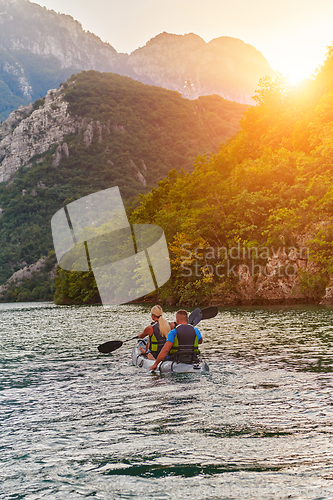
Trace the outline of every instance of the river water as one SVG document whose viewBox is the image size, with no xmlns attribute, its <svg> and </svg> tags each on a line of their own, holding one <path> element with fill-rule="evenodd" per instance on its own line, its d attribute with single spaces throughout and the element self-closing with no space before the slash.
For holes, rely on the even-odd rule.
<svg viewBox="0 0 333 500">
<path fill-rule="evenodd" d="M 333 309 L 326 307 L 222 308 L 216 318 L 200 322 L 199 326 L 204 338 L 202 352 L 211 369 L 209 374 L 184 374 L 156 375 L 142 371 L 131 364 L 130 354 L 135 341 L 124 344 L 120 349 L 109 355 L 98 354 L 97 345 L 108 340 L 124 340 L 130 338 L 148 324 L 150 307 L 146 305 L 126 305 L 110 308 L 99 306 L 62 307 L 47 303 L 0 304 L 1 369 L 0 382 L 1 461 L 0 470 L 0 499 L 137 499 L 144 500 L 185 499 L 198 500 L 295 498 L 300 499 L 333 498 L 333 375 Z M 174 311 L 170 310 L 165 313 L 171 321 L 174 317 Z"/>
</svg>

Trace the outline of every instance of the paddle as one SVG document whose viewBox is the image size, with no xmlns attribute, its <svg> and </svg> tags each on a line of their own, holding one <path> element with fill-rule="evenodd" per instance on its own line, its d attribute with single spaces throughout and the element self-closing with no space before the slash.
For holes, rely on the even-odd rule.
<svg viewBox="0 0 333 500">
<path fill-rule="evenodd" d="M 124 343 L 138 338 L 137 334 L 136 336 L 130 339 L 128 339 L 124 341 L 109 341 L 102 344 L 98 346 L 98 348 L 99 352 L 104 353 L 109 353 L 114 351 L 122 346 L 123 344 Z"/>
<path fill-rule="evenodd" d="M 189 315 L 188 320 L 188 324 L 190 324 L 192 325 L 194 321 L 197 321 L 196 325 L 201 319 L 202 317 L 202 312 L 200 308 L 197 308 Z"/>
<path fill-rule="evenodd" d="M 192 325 L 192 326 L 196 326 L 201 320 L 208 319 L 212 318 L 216 316 L 218 312 L 218 308 L 215 306 L 211 306 L 201 310 L 197 309 L 191 313 L 188 323 Z M 192 313 L 194 313 L 199 310 L 201 312 L 194 314 Z M 194 316 L 191 318 L 192 314 Z"/>
<path fill-rule="evenodd" d="M 200 319 L 209 319 L 214 317 L 218 314 L 218 310 L 217 306 L 212 306 L 202 309 L 201 314 L 202 312 L 202 318 Z"/>
<path fill-rule="evenodd" d="M 190 314 L 189 318 L 188 323 L 195 326 L 203 319 L 208 319 L 212 318 L 216 316 L 218 312 L 218 308 L 216 306 L 212 306 L 203 309 L 197 308 Z M 123 341 L 109 341 L 102 344 L 98 346 L 99 352 L 104 353 L 109 353 L 114 351 L 121 347 L 124 343 L 138 338 L 138 336 L 134 336 L 133 338 Z"/>
</svg>

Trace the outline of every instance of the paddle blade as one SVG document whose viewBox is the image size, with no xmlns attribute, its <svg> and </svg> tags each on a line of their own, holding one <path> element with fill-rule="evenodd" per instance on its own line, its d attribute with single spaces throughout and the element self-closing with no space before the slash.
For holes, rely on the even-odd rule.
<svg viewBox="0 0 333 500">
<path fill-rule="evenodd" d="M 195 321 L 196 323 L 194 324 L 197 324 L 201 319 L 202 318 L 201 313 L 201 309 L 199 308 L 197 308 L 190 314 L 188 320 L 188 324 L 189 324 L 193 325 Z"/>
<path fill-rule="evenodd" d="M 98 348 L 99 352 L 104 353 L 109 353 L 114 351 L 122 346 L 123 342 L 121 341 L 108 341 L 98 346 Z"/>
<path fill-rule="evenodd" d="M 202 315 L 202 319 L 209 319 L 214 317 L 218 314 L 218 310 L 217 306 L 212 306 L 210 307 L 209 307 L 202 309 L 201 313 Z"/>
</svg>

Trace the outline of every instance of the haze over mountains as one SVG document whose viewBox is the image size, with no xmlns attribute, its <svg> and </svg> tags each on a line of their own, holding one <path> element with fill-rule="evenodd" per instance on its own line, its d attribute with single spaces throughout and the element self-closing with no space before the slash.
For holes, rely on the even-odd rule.
<svg viewBox="0 0 333 500">
<path fill-rule="evenodd" d="M 21 105 L 34 101 L 44 96 L 50 88 L 55 88 L 73 73 L 91 69 L 104 72 L 112 72 L 133 78 L 147 84 L 156 85 L 179 92 L 185 97 L 194 99 L 202 95 L 218 94 L 224 98 L 242 103 L 250 103 L 260 77 L 267 75 L 273 77 L 277 75 L 270 67 L 263 55 L 252 46 L 238 39 L 227 37 L 220 37 L 207 43 L 200 37 L 192 33 L 185 35 L 162 33 L 150 40 L 147 44 L 128 55 L 119 53 L 110 45 L 101 41 L 97 36 L 83 30 L 81 24 L 70 16 L 57 13 L 25 0 L 0 0 L 0 120 L 7 118 L 9 113 Z"/>
</svg>

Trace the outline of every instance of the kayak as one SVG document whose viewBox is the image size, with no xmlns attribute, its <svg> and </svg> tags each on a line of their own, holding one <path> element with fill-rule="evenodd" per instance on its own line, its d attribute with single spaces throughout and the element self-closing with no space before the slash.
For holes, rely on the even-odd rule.
<svg viewBox="0 0 333 500">
<path fill-rule="evenodd" d="M 161 373 L 200 373 L 209 372 L 209 367 L 205 361 L 201 361 L 198 363 L 184 363 L 175 361 L 167 360 L 162 360 L 158 365 L 156 371 L 159 371 Z M 141 339 L 133 349 L 132 354 L 132 360 L 133 364 L 139 367 L 143 368 L 147 371 L 149 371 L 151 366 L 154 364 L 154 360 L 149 360 L 141 353 L 140 348 L 141 347 L 145 349 L 147 341 L 147 339 Z"/>
</svg>

